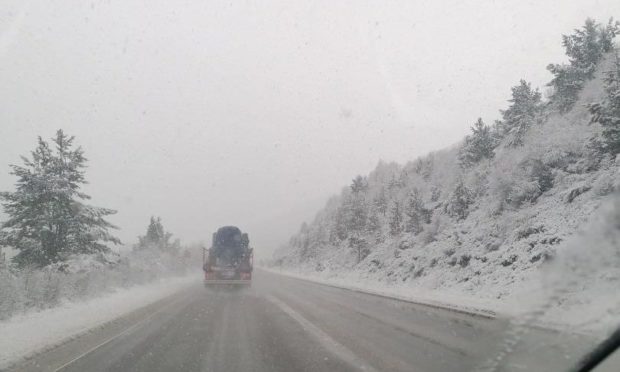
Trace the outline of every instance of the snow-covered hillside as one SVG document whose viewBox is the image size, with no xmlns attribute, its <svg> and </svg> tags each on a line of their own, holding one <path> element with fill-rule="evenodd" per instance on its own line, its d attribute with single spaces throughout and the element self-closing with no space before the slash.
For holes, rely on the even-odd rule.
<svg viewBox="0 0 620 372">
<path fill-rule="evenodd" d="M 520 144 L 515 145 L 513 131 L 497 139 L 491 155 L 465 165 L 463 152 L 471 138 L 453 147 L 432 153 L 403 165 L 382 162 L 366 177 L 358 177 L 337 196 L 333 197 L 310 224 L 303 224 L 299 232 L 274 255 L 273 265 L 278 268 L 323 278 L 369 281 L 414 289 L 461 293 L 481 298 L 504 300 L 518 292 L 524 283 L 542 268 L 549 266 L 570 243 L 571 235 L 587 226 L 587 222 L 602 204 L 612 203 L 614 191 L 620 189 L 620 160 L 612 154 L 599 151 L 595 139 L 600 137 L 602 126 L 593 122 L 587 105 L 605 99 L 604 76 L 614 65 L 615 56 L 610 52 L 598 64 L 592 79 L 585 82 L 572 109 L 564 112 L 543 101 L 535 122 L 519 135 Z M 599 254 L 596 248 L 581 240 L 583 248 Z M 488 133 L 498 132 L 499 123 Z"/>
</svg>

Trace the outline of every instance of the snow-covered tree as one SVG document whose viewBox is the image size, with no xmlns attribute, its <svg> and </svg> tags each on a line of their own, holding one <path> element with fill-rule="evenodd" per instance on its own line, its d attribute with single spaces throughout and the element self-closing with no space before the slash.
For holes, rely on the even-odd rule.
<svg viewBox="0 0 620 372">
<path fill-rule="evenodd" d="M 377 195 L 374 200 L 375 207 L 376 207 L 378 212 L 385 216 L 387 212 L 388 208 L 388 199 L 386 193 L 385 187 L 382 187 Z"/>
<path fill-rule="evenodd" d="M 160 217 L 155 218 L 154 216 L 151 216 L 150 222 L 145 235 L 142 240 L 147 244 L 160 245 L 169 239 L 170 234 L 165 232 L 163 225 Z"/>
<path fill-rule="evenodd" d="M 613 40 L 620 30 L 619 23 L 610 19 L 607 25 L 600 24 L 589 17 L 581 29 L 576 29 L 572 35 L 563 35 L 563 45 L 569 58 L 569 64 L 551 64 L 546 67 L 554 76 L 548 85 L 554 89 L 550 98 L 552 103 L 562 112 L 568 111 L 576 101 L 579 93 L 586 81 L 592 78 L 596 67 L 604 54 L 612 50 L 613 46 Z"/>
<path fill-rule="evenodd" d="M 520 84 L 511 88 L 512 96 L 509 101 L 511 104 L 508 109 L 501 111 L 502 117 L 501 128 L 502 126 L 503 134 L 507 139 L 508 146 L 518 146 L 522 145 L 525 134 L 530 127 L 539 120 L 542 107 L 541 102 L 541 95 L 538 89 L 533 90 L 528 82 L 521 80 Z"/>
<path fill-rule="evenodd" d="M 431 223 L 432 211 L 426 208 L 421 194 L 417 188 L 413 188 L 409 196 L 408 207 L 415 211 L 418 216 L 420 220 L 420 223 L 426 224 Z"/>
<path fill-rule="evenodd" d="M 73 148 L 74 137 L 67 136 L 62 130 L 58 130 L 53 140 L 54 148 L 50 147 L 49 143 L 39 137 L 37 146 L 30 158 L 22 157 L 23 165 L 12 165 L 12 174 L 17 177 L 16 192 L 0 192 L 0 198 L 8 219 L 2 225 L 0 231 L 0 245 L 13 247 L 20 252 L 12 259 L 20 266 L 32 265 L 41 267 L 64 260 L 74 254 L 88 254 L 108 252 L 110 250 L 106 243 L 117 244 L 121 242 L 109 232 L 114 226 L 105 220 L 106 216 L 116 213 L 114 210 L 90 206 L 81 202 L 91 198 L 80 190 L 85 181 L 84 170 L 87 162 L 81 147 Z"/>
<path fill-rule="evenodd" d="M 362 193 L 365 188 L 365 179 L 361 177 L 357 177 L 351 187 L 353 193 L 347 196 L 341 209 L 344 215 L 346 230 L 343 236 L 348 239 L 349 245 L 357 254 L 358 263 L 368 254 L 367 247 L 366 237 L 367 232 L 368 210 L 364 195 Z"/>
<path fill-rule="evenodd" d="M 465 185 L 461 179 L 457 183 L 455 188 L 450 197 L 447 207 L 447 211 L 450 215 L 458 220 L 464 219 L 468 216 L 469 212 L 469 206 L 472 202 L 471 192 L 469 190 Z"/>
<path fill-rule="evenodd" d="M 417 174 L 422 176 L 424 180 L 428 180 L 430 176 L 433 172 L 434 164 L 434 157 L 433 153 L 431 153 L 425 157 L 417 159 L 414 164 L 414 172 Z"/>
<path fill-rule="evenodd" d="M 364 237 L 356 236 L 349 236 L 349 245 L 354 251 L 357 257 L 357 263 L 361 262 L 370 252 L 368 248 L 368 243 Z"/>
<path fill-rule="evenodd" d="M 340 206 L 336 211 L 333 216 L 333 222 L 331 226 L 330 233 L 330 240 L 333 244 L 346 239 L 348 235 L 347 222 L 347 212 L 344 207 L 345 206 Z"/>
<path fill-rule="evenodd" d="M 440 199 L 442 191 L 441 188 L 436 185 L 433 185 L 431 189 L 431 201 L 436 202 Z"/>
<path fill-rule="evenodd" d="M 380 235 L 381 229 L 381 220 L 380 220 L 377 208 L 371 208 L 370 212 L 368 216 L 367 226 L 366 229 L 368 233 L 377 237 Z"/>
<path fill-rule="evenodd" d="M 302 258 L 306 259 L 312 257 L 313 253 L 311 249 L 311 233 L 307 223 L 303 222 L 297 235 L 293 237 L 292 244 L 293 245 L 299 248 L 299 253 Z"/>
<path fill-rule="evenodd" d="M 388 188 L 390 192 L 394 192 L 399 189 L 403 187 L 404 185 L 402 174 L 397 177 L 396 175 L 392 175 L 392 177 L 388 184 Z"/>
<path fill-rule="evenodd" d="M 349 199 L 347 209 L 348 215 L 347 224 L 347 228 L 349 232 L 354 233 L 361 234 L 365 229 L 367 221 L 367 208 L 365 200 L 362 195 L 352 195 Z"/>
<path fill-rule="evenodd" d="M 611 153 L 614 156 L 620 153 L 620 57 L 616 53 L 614 64 L 611 70 L 607 71 L 604 81 L 606 96 L 603 102 L 588 104 L 588 109 L 592 115 L 591 122 L 598 123 L 603 127 L 602 138 L 602 151 Z"/>
<path fill-rule="evenodd" d="M 165 230 L 160 217 L 151 216 L 149 224 L 145 236 L 138 236 L 139 242 L 134 246 L 134 250 L 138 251 L 143 250 L 156 250 L 162 252 L 167 252 L 173 254 L 175 254 L 179 252 L 181 248 L 180 240 L 178 239 L 171 241 L 173 234 Z"/>
<path fill-rule="evenodd" d="M 491 159 L 494 155 L 494 149 L 496 145 L 496 141 L 491 132 L 491 128 L 485 124 L 480 117 L 471 129 L 473 133 L 465 138 L 465 142 L 459 153 L 459 162 L 462 167 L 469 167 L 479 162 L 484 159 Z"/>
<path fill-rule="evenodd" d="M 362 177 L 361 175 L 357 175 L 352 181 L 352 183 L 350 187 L 353 194 L 365 193 L 368 188 L 368 182 L 366 177 Z"/>
<path fill-rule="evenodd" d="M 529 179 L 535 182 L 540 194 L 552 188 L 554 181 L 554 177 L 552 172 L 549 166 L 545 165 L 540 159 L 530 159 L 523 162 L 520 166 L 525 169 Z"/>
<path fill-rule="evenodd" d="M 390 233 L 392 236 L 396 236 L 400 234 L 403 229 L 403 217 L 400 204 L 398 201 L 395 201 L 392 209 L 391 210 L 390 219 L 389 221 Z"/>
<path fill-rule="evenodd" d="M 620 30 L 619 28 L 620 24 L 610 19 L 607 25 L 603 25 L 597 22 L 592 19 L 588 18 L 581 29 L 576 29 L 572 35 L 563 35 L 563 42 L 570 64 L 584 73 L 587 78 L 592 78 L 597 64 L 601 59 L 604 53 L 610 52 L 613 47 L 613 40 Z"/>
<path fill-rule="evenodd" d="M 495 120 L 493 124 L 490 129 L 490 133 L 492 138 L 492 140 L 496 145 L 500 143 L 504 137 L 505 135 L 503 122 L 500 120 Z"/>
<path fill-rule="evenodd" d="M 407 217 L 405 223 L 405 231 L 417 235 L 422 231 L 422 225 L 418 213 L 415 199 L 409 198 L 406 209 L 405 213 Z"/>
</svg>

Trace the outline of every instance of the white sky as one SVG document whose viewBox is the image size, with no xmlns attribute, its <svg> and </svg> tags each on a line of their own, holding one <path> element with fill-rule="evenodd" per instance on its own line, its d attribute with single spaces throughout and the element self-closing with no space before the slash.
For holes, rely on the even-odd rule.
<svg viewBox="0 0 620 372">
<path fill-rule="evenodd" d="M 210 240 L 211 232 L 221 225 L 234 224 L 249 232 L 257 253 L 268 254 L 295 231 L 302 221 L 311 219 L 329 196 L 336 193 L 357 174 L 369 172 L 380 159 L 403 162 L 459 141 L 479 115 L 490 123 L 505 106 L 511 87 L 522 77 L 541 87 L 549 80 L 546 64 L 564 61 L 561 34 L 580 26 L 588 15 L 603 22 L 612 16 L 620 17 L 620 1 L 571 0 L 497 1 L 238 1 L 41 1 L 3 1 L 0 14 L 0 190 L 12 190 L 15 179 L 8 174 L 9 166 L 34 147 L 37 134 L 49 139 L 59 127 L 76 136 L 90 160 L 87 175 L 93 204 L 119 210 L 110 220 L 121 228 L 117 235 L 129 245 L 144 231 L 150 215 L 160 215 L 166 227 L 186 242 Z"/>
</svg>

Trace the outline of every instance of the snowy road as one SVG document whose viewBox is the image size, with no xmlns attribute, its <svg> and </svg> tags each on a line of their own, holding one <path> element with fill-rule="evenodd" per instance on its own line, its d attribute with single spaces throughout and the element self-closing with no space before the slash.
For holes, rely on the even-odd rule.
<svg viewBox="0 0 620 372">
<path fill-rule="evenodd" d="M 508 323 L 504 320 L 483 318 L 340 289 L 265 272 L 257 270 L 252 288 L 240 291 L 208 291 L 198 284 L 134 312 L 103 327 L 41 354 L 14 368 L 19 371 L 333 371 L 464 371 L 473 370 L 503 349 Z M 528 363 L 535 363 L 536 370 L 564 370 L 567 362 L 564 356 L 576 356 L 576 349 L 587 347 L 587 343 L 576 337 L 559 337 L 555 332 L 532 329 L 522 336 L 525 340 L 511 347 L 515 351 L 502 361 L 503 367 L 497 370 L 527 370 Z"/>
</svg>

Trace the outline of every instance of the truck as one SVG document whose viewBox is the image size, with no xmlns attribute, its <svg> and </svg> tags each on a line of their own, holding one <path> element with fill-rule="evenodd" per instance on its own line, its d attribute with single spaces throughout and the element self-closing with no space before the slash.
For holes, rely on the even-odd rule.
<svg viewBox="0 0 620 372">
<path fill-rule="evenodd" d="M 203 248 L 203 261 L 204 281 L 205 287 L 210 287 L 224 285 L 247 286 L 251 285 L 253 266 L 253 250 L 249 245 L 249 238 L 247 233 L 243 233 L 237 226 L 225 226 L 219 228 L 213 235 L 212 245 L 209 249 Z"/>
</svg>

